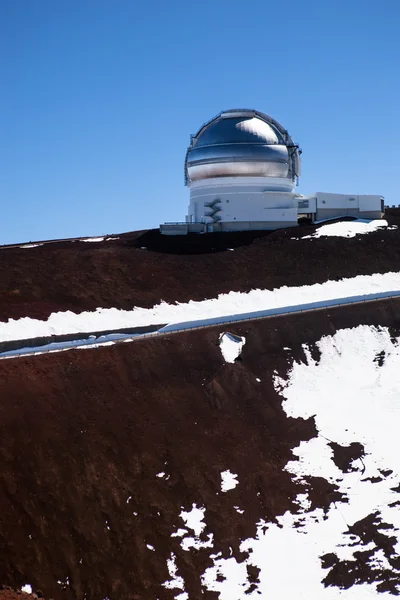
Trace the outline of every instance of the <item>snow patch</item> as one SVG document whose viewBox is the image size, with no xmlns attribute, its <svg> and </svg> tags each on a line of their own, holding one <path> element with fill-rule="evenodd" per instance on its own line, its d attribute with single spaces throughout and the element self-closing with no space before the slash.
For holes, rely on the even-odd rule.
<svg viewBox="0 0 400 600">
<path fill-rule="evenodd" d="M 243 514 L 244 512 L 244 510 L 239 508 L 238 506 L 234 506 L 234 508 L 238 514 Z"/>
<path fill-rule="evenodd" d="M 221 472 L 221 490 L 222 492 L 226 492 L 235 488 L 238 484 L 239 483 L 237 479 L 238 475 L 236 474 L 231 473 L 229 469 L 225 471 Z"/>
<path fill-rule="evenodd" d="M 234 363 L 241 353 L 246 340 L 244 337 L 237 336 L 229 333 L 222 333 L 219 338 L 220 348 L 225 362 L 230 363 Z"/>
<path fill-rule="evenodd" d="M 195 536 L 190 536 L 182 537 L 181 546 L 184 551 L 188 551 L 192 548 L 198 550 L 205 548 L 213 548 L 213 534 L 208 534 L 205 540 L 200 538 L 206 526 L 203 520 L 204 519 L 205 507 L 198 508 L 196 504 L 192 504 L 192 510 L 187 512 L 183 511 L 179 514 L 186 526 L 194 532 Z M 177 537 L 179 532 L 186 531 L 186 530 L 180 529 L 170 537 Z"/>
<path fill-rule="evenodd" d="M 398 432 L 400 421 L 400 338 L 394 338 L 387 328 L 362 325 L 353 329 L 340 330 L 333 336 L 323 337 L 317 344 L 320 355 L 318 362 L 312 358 L 311 350 L 305 345 L 306 362 L 294 363 L 286 379 L 274 377 L 275 388 L 284 397 L 283 406 L 287 416 L 298 418 L 314 417 L 318 435 L 293 450 L 295 460 L 288 462 L 286 469 L 304 490 L 296 496 L 297 509 L 294 514 L 287 512 L 272 523 L 261 520 L 256 524 L 256 536 L 241 543 L 238 549 L 248 557 L 239 564 L 233 556 L 224 560 L 220 554 L 209 555 L 214 564 L 205 570 L 200 582 L 206 590 L 218 593 L 219 600 L 239 600 L 279 598 L 303 598 L 309 600 L 376 600 L 398 594 L 377 590 L 381 579 L 377 573 L 387 570 L 392 574 L 392 585 L 400 592 L 400 569 L 398 564 L 400 552 L 400 513 L 399 509 L 400 454 L 398 450 Z M 313 506 L 306 481 L 310 477 L 321 477 L 335 485 L 342 496 L 332 502 L 327 512 Z M 341 568 L 355 574 L 350 587 L 341 589 L 333 585 L 325 587 L 324 580 L 330 573 L 330 567 L 321 560 L 325 555 L 336 558 Z M 350 468 L 338 468 L 331 443 L 345 447 L 355 442 L 363 445 L 365 452 L 361 460 L 351 461 Z M 362 583 L 356 567 L 349 569 L 343 561 L 360 562 L 371 571 L 370 583 Z M 364 528 L 351 529 L 354 524 L 368 519 L 375 527 L 376 535 L 363 535 Z M 255 567 L 259 573 L 257 580 L 250 584 L 247 567 Z M 290 576 L 281 576 L 286 573 L 290 564 Z"/>
<path fill-rule="evenodd" d="M 379 229 L 385 228 L 386 229 L 397 229 L 397 226 L 393 226 L 389 227 L 387 221 L 383 219 L 370 220 L 358 219 L 355 221 L 346 221 L 328 224 L 321 226 L 311 235 L 296 239 L 303 239 L 318 238 L 328 236 L 352 238 L 357 235 L 370 233 Z"/>
<path fill-rule="evenodd" d="M 299 496 L 298 501 L 306 513 L 301 528 L 305 534 L 303 544 L 291 542 L 294 517 L 286 513 L 282 532 L 274 531 L 276 544 L 285 544 L 290 551 L 290 557 L 285 552 L 285 560 L 301 565 L 303 576 L 307 576 L 307 587 L 302 588 L 307 597 L 311 597 L 313 591 L 327 574 L 326 570 L 322 571 L 319 557 L 332 552 L 341 560 L 354 560 L 358 551 L 372 551 L 371 567 L 375 569 L 389 569 L 399 581 L 400 569 L 389 564 L 388 559 L 373 541 L 363 545 L 361 538 L 350 539 L 349 528 L 356 522 L 372 518 L 378 530 L 380 523 L 384 523 L 383 532 L 397 540 L 395 550 L 400 555 L 400 513 L 395 503 L 399 498 L 394 489 L 400 480 L 400 456 L 397 450 L 398 430 L 400 422 L 400 350 L 399 339 L 392 338 L 388 329 L 362 325 L 356 328 L 339 330 L 334 336 L 325 336 L 316 344 L 321 354 L 318 363 L 312 358 L 310 350 L 305 345 L 306 363 L 294 363 L 286 381 L 275 377 L 275 386 L 285 398 L 283 406 L 287 416 L 305 418 L 313 416 L 319 433 L 318 437 L 302 443 L 293 452 L 298 459 L 287 464 L 287 468 L 301 483 L 306 476 L 323 477 L 337 486 L 347 501 L 335 503 L 325 517 L 316 511 L 310 512 L 307 494 Z M 364 446 L 365 454 L 362 461 L 355 462 L 348 471 L 342 472 L 334 462 L 330 440 L 344 447 L 356 441 Z M 358 586 L 347 592 L 349 598 L 380 597 L 375 584 Z M 320 597 L 337 598 L 340 592 L 334 587 L 328 596 L 327 592 Z"/>
<path fill-rule="evenodd" d="M 26 249 L 38 247 L 45 245 L 42 243 L 38 243 L 36 244 L 25 244 L 18 247 L 21 248 Z"/>
<path fill-rule="evenodd" d="M 188 531 L 187 529 L 179 528 L 178 529 L 175 533 L 171 534 L 171 537 L 182 537 L 188 533 Z"/>
<path fill-rule="evenodd" d="M 170 553 L 170 559 L 167 560 L 167 566 L 169 574 L 171 579 L 163 583 L 163 587 L 167 589 L 176 589 L 184 591 L 185 587 L 184 585 L 184 581 L 182 577 L 178 575 L 178 569 L 176 563 L 176 557 L 174 553 Z"/>
<path fill-rule="evenodd" d="M 32 586 L 28 584 L 26 584 L 21 587 L 21 590 L 23 593 L 32 594 Z"/>
<path fill-rule="evenodd" d="M 192 548 L 196 550 L 207 548 L 213 548 L 213 534 L 208 534 L 208 535 L 206 540 L 202 540 L 197 537 L 184 537 L 181 542 L 181 546 L 184 551 L 188 551 Z"/>
<path fill-rule="evenodd" d="M 205 523 L 203 522 L 205 511 L 205 507 L 198 508 L 196 504 L 192 504 L 192 511 L 182 511 L 180 514 L 181 519 L 185 522 L 186 527 L 193 530 L 196 536 L 200 536 L 205 528 Z"/>
<path fill-rule="evenodd" d="M 105 238 L 103 237 L 95 237 L 91 238 L 82 239 L 79 241 L 86 242 L 100 242 L 104 241 Z"/>
</svg>

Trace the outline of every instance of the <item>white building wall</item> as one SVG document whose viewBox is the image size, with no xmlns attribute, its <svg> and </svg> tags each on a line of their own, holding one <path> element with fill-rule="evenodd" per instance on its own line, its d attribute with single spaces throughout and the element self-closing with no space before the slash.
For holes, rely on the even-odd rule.
<svg viewBox="0 0 400 600">
<path fill-rule="evenodd" d="M 189 222 L 212 222 L 212 218 L 205 215 L 213 209 L 206 205 L 217 200 L 219 209 L 216 214 L 220 217 L 220 222 L 279 221 L 289 221 L 297 224 L 297 203 L 295 194 L 287 189 L 287 182 L 278 179 L 271 182 L 271 178 L 224 178 L 224 180 L 210 180 L 191 186 L 191 197 L 188 218 Z"/>
<path fill-rule="evenodd" d="M 359 205 L 359 199 L 358 195 L 354 195 L 338 194 L 318 192 L 315 195 L 317 202 L 318 209 L 358 209 Z"/>
<path fill-rule="evenodd" d="M 365 211 L 381 211 L 382 196 L 377 195 L 337 194 L 317 192 L 315 196 L 317 200 L 318 209 L 332 209 L 336 208 L 341 209 L 358 209 L 360 212 Z"/>
<path fill-rule="evenodd" d="M 365 211 L 380 211 L 384 200 L 382 196 L 374 195 L 359 195 L 359 208 L 360 212 Z"/>
<path fill-rule="evenodd" d="M 314 215 L 315 221 L 345 216 L 351 216 L 363 218 L 381 218 L 382 197 L 375 195 L 339 194 L 319 192 L 309 196 L 298 196 L 290 189 L 286 180 L 270 178 L 232 177 L 230 178 L 216 178 L 192 183 L 190 187 L 190 201 L 187 222 L 194 224 L 198 223 L 213 224 L 218 223 L 222 226 L 237 227 L 240 231 L 240 225 L 247 223 L 250 228 L 257 228 L 257 222 L 261 228 L 276 228 L 297 225 L 298 214 Z M 216 210 L 208 205 L 214 202 Z M 207 214 L 212 212 L 214 217 Z"/>
<path fill-rule="evenodd" d="M 293 201 L 293 197 L 288 194 L 280 193 L 266 193 L 262 194 L 241 194 L 239 195 L 227 194 L 217 196 L 213 195 L 200 197 L 193 203 L 191 212 L 195 215 L 193 222 L 201 220 L 212 220 L 209 216 L 204 219 L 205 215 L 212 210 L 206 203 L 219 198 L 218 208 L 220 209 L 217 213 L 221 221 L 231 222 L 232 221 L 264 221 L 270 219 L 269 215 L 277 216 L 282 213 L 282 219 L 286 220 L 288 210 L 297 215 L 297 205 Z"/>
<path fill-rule="evenodd" d="M 221 199 L 221 212 L 219 213 L 222 221 L 247 221 L 288 220 L 289 211 L 294 210 L 293 214 L 296 214 L 295 219 L 297 222 L 297 210 L 295 206 L 289 206 L 292 204 L 291 199 L 288 194 L 264 193 L 266 194 L 233 196 L 232 198 Z"/>
</svg>

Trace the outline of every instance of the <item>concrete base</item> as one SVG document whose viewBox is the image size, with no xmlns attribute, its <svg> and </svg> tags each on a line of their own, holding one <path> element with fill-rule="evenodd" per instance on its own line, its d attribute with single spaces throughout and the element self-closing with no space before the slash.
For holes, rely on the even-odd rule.
<svg viewBox="0 0 400 600">
<path fill-rule="evenodd" d="M 263 230 L 275 230 L 284 228 L 297 226 L 297 221 L 231 221 L 233 222 L 201 223 L 168 223 L 160 225 L 160 232 L 164 235 L 186 235 L 189 233 L 205 233 L 228 232 L 242 231 Z"/>
</svg>

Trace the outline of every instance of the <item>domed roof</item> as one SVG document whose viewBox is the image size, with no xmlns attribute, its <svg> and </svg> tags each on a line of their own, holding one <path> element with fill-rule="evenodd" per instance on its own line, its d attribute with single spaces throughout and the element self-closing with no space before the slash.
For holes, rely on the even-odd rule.
<svg viewBox="0 0 400 600">
<path fill-rule="evenodd" d="M 284 143 L 281 134 L 269 124 L 257 117 L 247 117 L 243 116 L 237 117 L 233 116 L 229 118 L 224 117 L 214 122 L 201 133 L 197 138 L 196 147 L 201 147 L 218 144 L 237 144 L 241 143 L 254 144 L 266 144 L 270 145 L 275 144 Z"/>
<path fill-rule="evenodd" d="M 202 127 L 192 139 L 186 155 L 185 168 L 186 183 L 214 177 L 250 176 L 255 177 L 273 177 L 286 178 L 294 180 L 299 174 L 300 163 L 298 150 L 286 131 L 272 118 L 253 110 L 241 109 L 222 112 Z"/>
</svg>

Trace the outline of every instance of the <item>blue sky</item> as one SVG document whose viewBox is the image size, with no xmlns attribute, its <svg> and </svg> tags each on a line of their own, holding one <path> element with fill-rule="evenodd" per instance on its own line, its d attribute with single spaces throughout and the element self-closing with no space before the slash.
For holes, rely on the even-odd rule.
<svg viewBox="0 0 400 600">
<path fill-rule="evenodd" d="M 190 133 L 221 110 L 236 107 L 256 108 L 280 120 L 303 150 L 303 172 L 298 190 L 305 194 L 317 191 L 384 194 L 388 204 L 398 204 L 399 149 L 400 47 L 399 41 L 400 1 L 396 0 L 300 0 L 283 2 L 224 0 L 204 0 L 200 2 L 115 0 L 4 0 L 0 4 L 0 56 L 2 87 L 0 98 L 0 192 L 2 211 L 0 243 L 118 232 L 157 227 L 160 222 L 184 219 L 190 194 L 183 181 L 183 164 Z"/>
</svg>

